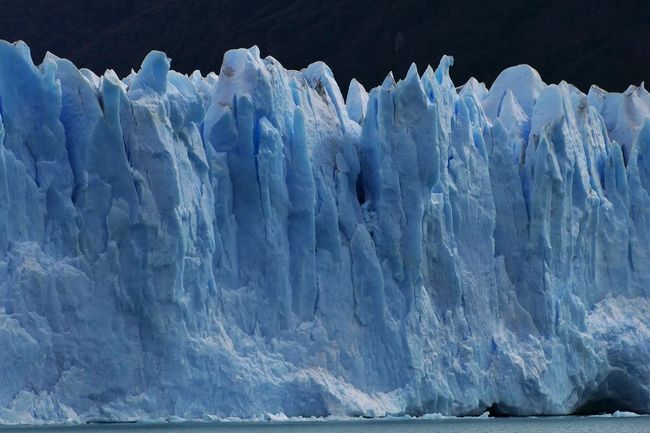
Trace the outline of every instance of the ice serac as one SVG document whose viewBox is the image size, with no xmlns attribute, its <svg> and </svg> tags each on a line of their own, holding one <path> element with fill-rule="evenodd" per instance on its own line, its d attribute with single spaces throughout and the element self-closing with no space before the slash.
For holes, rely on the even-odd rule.
<svg viewBox="0 0 650 433">
<path fill-rule="evenodd" d="M 25 44 L 1 42 L 0 55 L 0 422 L 31 422 L 100 419 L 255 417 L 279 413 L 294 416 L 421 414 L 555 414 L 609 410 L 650 412 L 650 99 L 643 86 L 616 95 L 593 87 L 588 96 L 566 83 L 547 85 L 528 65 L 506 69 L 490 88 L 473 79 L 457 90 L 449 76 L 450 56 L 420 74 L 414 64 L 400 81 L 389 74 L 382 85 L 369 91 L 353 80 L 345 101 L 330 69 L 323 62 L 292 72 L 254 48 L 228 51 L 219 74 L 176 74 L 164 53 L 150 52 L 139 69 L 121 81 L 110 69 L 100 76 L 50 54 L 36 67 Z"/>
</svg>

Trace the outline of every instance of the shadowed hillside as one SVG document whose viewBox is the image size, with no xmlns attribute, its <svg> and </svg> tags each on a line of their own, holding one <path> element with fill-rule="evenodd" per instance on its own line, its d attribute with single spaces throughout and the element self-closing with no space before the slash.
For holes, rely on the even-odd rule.
<svg viewBox="0 0 650 433">
<path fill-rule="evenodd" d="M 442 54 L 452 54 L 457 62 L 451 72 L 455 82 L 461 84 L 472 75 L 489 84 L 503 68 L 514 64 L 529 63 L 549 82 L 570 81 L 585 90 L 593 83 L 610 90 L 624 90 L 628 84 L 640 82 L 647 78 L 650 67 L 650 2 L 638 0 L 612 2 L 608 0 L 562 1 L 475 0 L 461 1 L 368 1 L 268 0 L 264 2 L 250 0 L 192 1 L 168 0 L 62 1 L 54 0 L 0 0 L 0 38 L 11 40 L 24 39 L 31 47 L 36 61 L 40 61 L 46 50 L 71 59 L 80 67 L 87 67 L 100 72 L 109 67 L 123 75 L 138 67 L 145 54 L 152 49 L 164 50 L 173 60 L 173 68 L 182 72 L 218 70 L 225 50 L 257 44 L 264 55 L 273 55 L 288 68 L 301 68 L 316 60 L 323 60 L 331 66 L 342 88 L 355 76 L 367 87 L 378 85 L 389 70 L 402 77 L 412 60 L 422 68 L 429 63 L 436 64 Z"/>
</svg>

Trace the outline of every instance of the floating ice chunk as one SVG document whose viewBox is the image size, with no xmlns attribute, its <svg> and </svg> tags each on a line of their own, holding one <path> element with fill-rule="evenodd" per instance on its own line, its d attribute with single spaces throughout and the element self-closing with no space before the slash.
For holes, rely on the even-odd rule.
<svg viewBox="0 0 650 433">
<path fill-rule="evenodd" d="M 422 415 L 421 418 L 427 420 L 436 420 L 447 419 L 450 417 L 446 416 L 445 416 L 439 413 L 429 413 Z"/>
<path fill-rule="evenodd" d="M 611 415 L 614 417 L 636 417 L 640 416 L 640 415 L 634 412 L 626 411 L 621 411 L 617 410 Z"/>
</svg>

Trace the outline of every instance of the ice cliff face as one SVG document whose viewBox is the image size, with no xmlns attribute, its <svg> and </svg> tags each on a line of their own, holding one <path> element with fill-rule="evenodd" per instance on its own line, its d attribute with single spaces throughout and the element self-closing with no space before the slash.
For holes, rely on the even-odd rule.
<svg viewBox="0 0 650 433">
<path fill-rule="evenodd" d="M 641 86 L 616 95 L 594 88 L 586 96 L 569 84 L 547 85 L 530 66 L 507 68 L 489 89 L 474 80 L 457 89 L 449 77 L 450 57 L 420 76 L 414 66 L 398 83 L 391 76 L 368 94 L 358 82 L 352 82 L 345 102 L 328 66 L 318 62 L 299 72 L 286 70 L 273 58 L 262 59 L 257 48 L 227 52 L 220 74 L 184 76 L 170 70 L 170 61 L 160 52 L 149 53 L 138 72 L 121 81 L 111 70 L 100 77 L 49 54 L 37 68 L 25 44 L 0 44 L 0 420 L 7 422 L 63 421 L 67 419 L 232 416 L 251 417 L 280 412 L 290 415 L 479 414 L 486 409 L 513 414 L 557 414 L 606 408 L 650 412 L 650 94 Z"/>
</svg>

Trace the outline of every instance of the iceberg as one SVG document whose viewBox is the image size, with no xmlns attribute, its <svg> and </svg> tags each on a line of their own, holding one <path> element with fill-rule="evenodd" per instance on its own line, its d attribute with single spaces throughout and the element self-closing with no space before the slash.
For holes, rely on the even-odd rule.
<svg viewBox="0 0 650 433">
<path fill-rule="evenodd" d="M 286 70 L 272 57 L 262 58 L 257 47 L 227 51 L 219 74 L 177 74 L 163 52 L 148 53 L 140 69 L 122 80 L 110 69 L 100 76 L 49 53 L 36 67 L 24 42 L 0 45 L 0 422 L 23 423 L 150 419 L 257 419 L 285 417 L 468 415 L 534 415 L 612 412 L 650 413 L 650 96 L 643 85 L 615 94 L 594 87 L 586 95 L 568 83 L 548 84 L 528 65 L 506 69 L 489 89 L 474 79 L 457 89 L 450 78 L 451 56 L 420 73 L 414 64 L 402 80 L 389 74 L 383 84 L 369 91 L 353 80 L 345 100 L 330 69 L 319 61 L 300 71 Z"/>
</svg>

